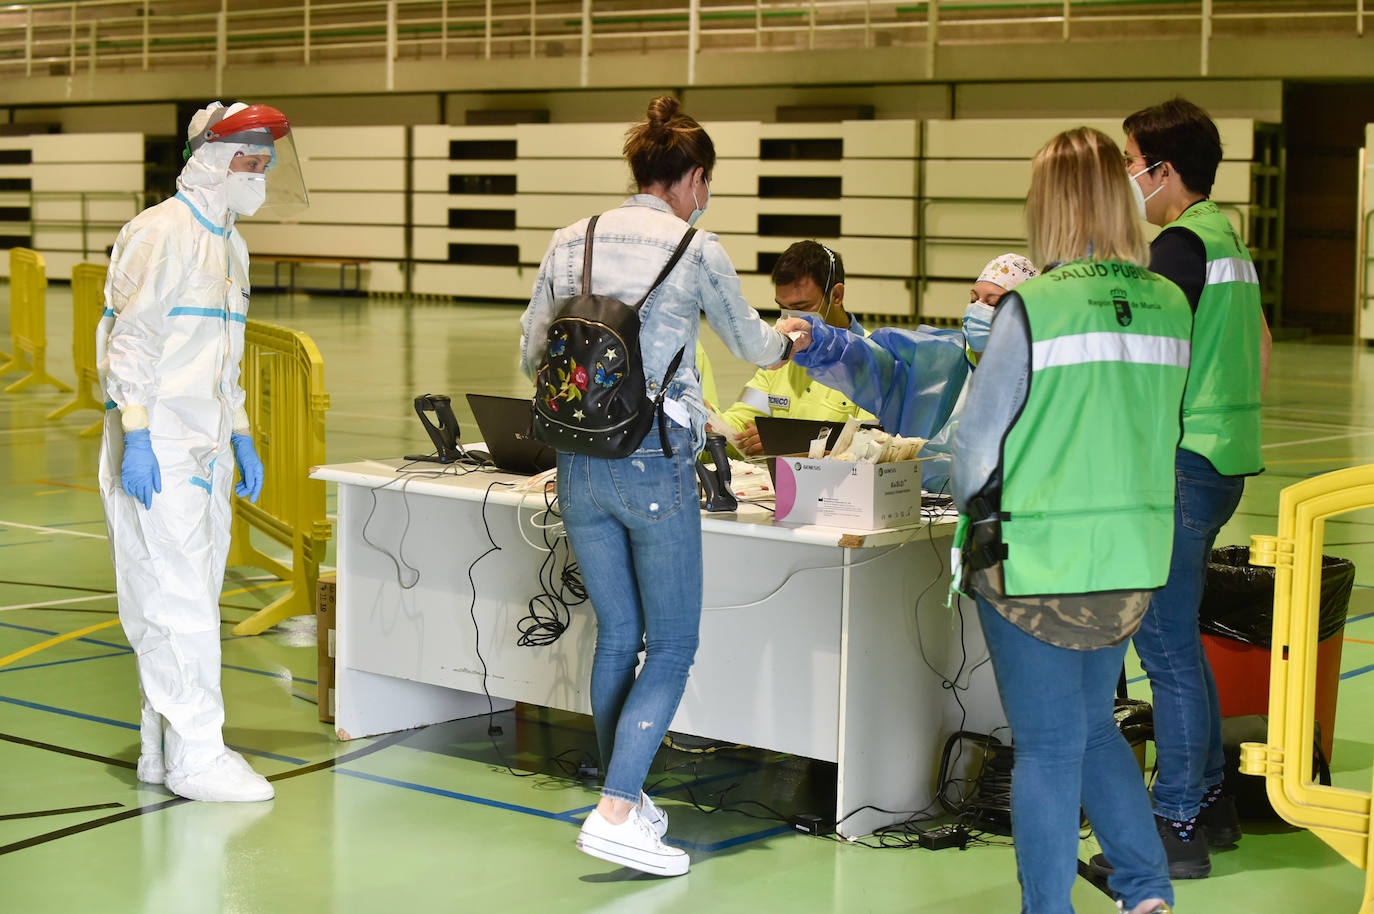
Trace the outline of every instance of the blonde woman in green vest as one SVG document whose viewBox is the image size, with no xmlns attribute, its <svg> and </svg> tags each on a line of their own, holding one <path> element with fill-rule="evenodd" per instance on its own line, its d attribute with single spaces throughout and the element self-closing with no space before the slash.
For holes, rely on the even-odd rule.
<svg viewBox="0 0 1374 914">
<path fill-rule="evenodd" d="M 1189 360 L 1191 312 L 1178 287 L 1143 267 L 1147 252 L 1117 145 L 1097 130 L 1077 127 L 1052 139 L 1034 158 L 1026 212 L 1031 258 L 1046 270 L 1001 297 L 953 444 L 953 494 L 961 513 L 962 592 L 974 594 L 1014 743 L 1012 818 L 1024 914 L 1069 914 L 1077 864 L 1080 805 L 1117 868 L 1108 882 L 1122 910 L 1136 914 L 1168 912 L 1173 899 L 1164 852 L 1138 766 L 1113 717 L 1114 690 L 1130 637 L 1168 573 L 1173 531 L 1173 466 Z"/>
<path fill-rule="evenodd" d="M 1233 799 L 1221 794 L 1224 764 L 1217 688 L 1200 640 L 1198 617 L 1206 565 L 1215 539 L 1240 502 L 1245 476 L 1262 472 L 1260 400 L 1270 347 L 1256 271 L 1248 250 L 1226 216 L 1208 198 L 1223 152 L 1217 128 L 1203 110 L 1180 98 L 1134 113 L 1123 122 L 1127 137 L 1124 160 L 1143 219 L 1164 228 L 1151 244 L 1151 269 L 1177 283 L 1195 312 L 1191 367 L 1183 405 L 1184 434 L 1176 455 L 1177 508 L 1172 561 L 1167 585 L 1155 594 L 1133 643 L 1151 682 L 1158 767 L 1152 802 L 1174 878 L 1201 878 L 1211 873 L 1208 846 L 1232 845 L 1242 836 Z M 1109 854 L 1092 859 L 1095 870 L 1110 871 Z"/>
</svg>

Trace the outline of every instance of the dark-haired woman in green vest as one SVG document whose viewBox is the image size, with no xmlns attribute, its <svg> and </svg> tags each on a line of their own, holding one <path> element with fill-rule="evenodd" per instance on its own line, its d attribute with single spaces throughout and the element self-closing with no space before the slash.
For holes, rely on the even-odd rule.
<svg viewBox="0 0 1374 914">
<path fill-rule="evenodd" d="M 1174 454 L 1181 435 L 1180 408 L 1188 371 L 1192 315 L 1179 287 L 1144 268 L 1147 252 L 1117 145 L 1097 130 L 1079 128 L 1055 136 L 1034 159 L 1026 215 L 1032 259 L 1047 270 L 1001 298 L 953 445 L 953 492 L 961 513 L 963 570 L 957 585 L 974 595 L 1014 740 L 1012 818 L 1024 914 L 1068 914 L 1076 875 L 1080 805 L 1116 868 L 1108 883 L 1125 911 L 1137 914 L 1167 912 L 1173 899 L 1164 852 L 1139 769 L 1113 718 L 1114 690 L 1130 637 L 1168 573 L 1173 534 Z"/>
</svg>

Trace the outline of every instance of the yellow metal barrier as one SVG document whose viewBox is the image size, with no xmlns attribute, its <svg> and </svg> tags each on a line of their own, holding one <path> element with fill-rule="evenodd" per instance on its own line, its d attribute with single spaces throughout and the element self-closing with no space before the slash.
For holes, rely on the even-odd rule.
<svg viewBox="0 0 1374 914">
<path fill-rule="evenodd" d="M 0 366 L 0 374 L 22 369 L 28 372 L 24 377 L 5 388 L 5 392 L 14 392 L 40 384 L 50 384 L 62 391 L 71 391 L 70 387 L 48 374 L 45 367 L 46 331 L 46 293 L 47 283 L 44 259 L 38 252 L 24 248 L 15 248 L 10 250 L 10 276 L 11 294 L 10 325 L 14 352 L 5 364 Z"/>
<path fill-rule="evenodd" d="M 1270 692 L 1268 744 L 1244 743 L 1239 770 L 1267 778 L 1267 794 L 1275 810 L 1288 822 L 1309 829 L 1348 860 L 1366 871 L 1366 882 L 1361 914 L 1374 914 L 1374 822 L 1371 818 L 1371 791 L 1365 792 L 1314 784 L 1313 759 L 1318 619 L 1324 525 L 1328 517 L 1374 506 L 1374 464 L 1324 474 L 1283 489 L 1280 495 L 1278 536 L 1252 536 L 1251 563 L 1276 568 Z"/>
<path fill-rule="evenodd" d="M 326 517 L 325 483 L 307 478 L 310 468 L 325 461 L 325 414 L 330 401 L 323 389 L 323 361 L 313 341 L 303 333 L 255 321 L 247 322 L 242 382 L 247 394 L 245 407 L 254 431 L 256 446 L 265 468 L 265 483 L 257 504 L 234 497 L 230 565 L 248 565 L 265 569 L 292 584 L 288 593 L 233 628 L 236 635 L 257 634 L 288 617 L 313 613 L 319 564 L 331 534 L 331 526 Z M 290 568 L 255 547 L 249 536 L 254 529 L 291 548 L 292 556 Z"/>
<path fill-rule="evenodd" d="M 73 356 L 76 378 L 76 395 L 73 400 L 48 414 L 47 419 L 59 419 L 79 410 L 89 409 L 104 413 L 106 403 L 92 394 L 92 388 L 99 389 L 95 337 L 104 307 L 103 292 L 107 270 L 105 266 L 82 262 L 73 268 L 71 281 L 73 302 Z M 98 437 L 103 427 L 103 418 L 81 433 L 82 437 Z"/>
</svg>

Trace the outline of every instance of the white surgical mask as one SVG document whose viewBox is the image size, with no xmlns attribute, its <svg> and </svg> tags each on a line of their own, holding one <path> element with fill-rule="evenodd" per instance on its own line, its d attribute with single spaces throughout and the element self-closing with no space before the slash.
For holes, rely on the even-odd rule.
<svg viewBox="0 0 1374 914">
<path fill-rule="evenodd" d="M 828 322 L 828 317 L 831 306 L 831 298 L 834 296 L 827 296 L 822 302 L 819 308 L 813 311 L 809 310 L 805 311 L 801 310 L 785 308 L 780 309 L 782 319 L 791 318 L 800 318 L 806 315 L 810 315 L 818 317 L 823 322 Z"/>
<path fill-rule="evenodd" d="M 266 191 L 266 175 L 252 172 L 231 172 L 226 178 L 224 186 L 225 196 L 228 209 L 244 216 L 252 216 L 265 201 Z"/>
<path fill-rule="evenodd" d="M 968 305 L 964 314 L 962 323 L 963 329 L 969 348 L 976 353 L 982 353 L 986 348 L 992 320 L 995 312 L 993 307 L 975 300 Z"/>
<path fill-rule="evenodd" d="M 1163 183 L 1146 197 L 1136 179 L 1141 175 L 1149 172 L 1162 163 L 1157 162 L 1136 173 L 1130 175 L 1129 178 L 1139 217 L 1142 220 L 1146 220 L 1146 202 L 1165 188 Z"/>
<path fill-rule="evenodd" d="M 687 220 L 688 226 L 693 226 L 704 212 L 709 204 L 710 196 L 710 188 L 708 183 L 706 186 L 706 200 L 703 202 L 698 202 L 695 190 L 692 190 L 693 200 L 696 207 L 692 212 Z"/>
</svg>

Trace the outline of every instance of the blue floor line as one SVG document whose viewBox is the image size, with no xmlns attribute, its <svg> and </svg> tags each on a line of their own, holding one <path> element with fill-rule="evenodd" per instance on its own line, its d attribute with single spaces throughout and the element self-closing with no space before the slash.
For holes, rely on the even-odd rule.
<svg viewBox="0 0 1374 914">
<path fill-rule="evenodd" d="M 98 716 L 0 695 L 0 701 L 22 707 L 131 730 L 136 732 L 140 730 L 139 725 Z M 309 764 L 306 760 L 284 755 L 238 746 L 229 746 L 242 753 L 299 765 Z"/>
<path fill-rule="evenodd" d="M 0 701 L 35 710 L 42 711 L 127 729 L 137 732 L 140 728 L 138 724 L 124 722 L 98 716 L 36 703 L 0 695 Z"/>
<path fill-rule="evenodd" d="M 56 631 L 42 629 L 34 627 L 21 625 L 13 623 L 0 622 L 0 627 L 10 628 L 20 630 L 44 634 L 52 636 L 58 634 Z"/>
<path fill-rule="evenodd" d="M 652 797 L 659 797 L 688 788 L 734 777 L 743 776 L 761 770 L 762 765 L 753 765 L 740 770 L 704 777 L 690 782 L 670 785 L 661 790 L 656 790 L 648 795 Z M 583 815 L 595 808 L 594 804 L 566 811 L 562 814 L 569 816 Z M 656 773 L 669 777 L 675 776 L 670 772 L 650 772 L 650 779 L 653 780 Z"/>
<path fill-rule="evenodd" d="M 0 668 L 0 674 L 60 665 L 82 662 L 91 660 L 104 659 L 112 657 L 129 655 L 131 651 L 123 649 L 111 653 L 87 656 L 59 661 L 52 661 L 21 666 L 13 666 Z"/>
<path fill-rule="evenodd" d="M 1362 621 L 1370 618 L 1374 618 L 1374 613 L 1368 613 L 1357 616 L 1347 618 L 1346 625 L 1356 622 Z"/>
<path fill-rule="evenodd" d="M 551 812 L 438 788 L 385 777 L 354 770 L 335 767 L 332 771 L 338 774 L 424 793 L 451 798 L 475 804 L 574 824 L 578 824 L 578 820 L 564 813 Z"/>
<path fill-rule="evenodd" d="M 279 673 L 229 664 L 222 664 L 223 668 L 264 676 L 280 680 L 318 685 L 316 680 L 300 677 L 289 673 L 285 678 Z"/>
<path fill-rule="evenodd" d="M 568 813 L 555 813 L 401 780 L 384 777 L 350 769 L 336 768 L 331 771 L 338 774 L 424 793 L 456 799 L 466 802 L 572 824 L 580 824 L 581 820 Z M 793 831 L 791 826 L 783 824 L 757 832 L 738 836 L 707 844 L 670 840 L 665 842 L 684 849 L 701 853 L 712 853 L 754 841 Z"/>
<path fill-rule="evenodd" d="M 307 760 L 297 758 L 285 755 L 250 748 L 232 744 L 226 743 L 227 747 L 243 754 L 250 755 L 283 762 L 300 766 L 308 764 Z"/>
<path fill-rule="evenodd" d="M 37 544 L 51 544 L 54 540 L 50 539 L 49 540 L 39 541 L 25 541 L 10 543 L 0 543 L 0 548 Z"/>
<path fill-rule="evenodd" d="M 1149 675 L 1143 675 L 1127 680 L 1128 684 L 1132 684 L 1147 680 Z"/>
<path fill-rule="evenodd" d="M 1374 671 L 1374 664 L 1343 672 L 1340 676 L 1340 680 L 1345 680 Z"/>
<path fill-rule="evenodd" d="M 133 653 L 132 648 L 103 642 L 92 642 L 118 648 L 116 652 L 27 665 L 14 667 L 0 667 L 0 674 L 93 660 L 110 658 L 116 656 L 126 656 Z M 239 671 L 276 679 L 284 680 L 280 673 L 228 664 L 221 664 L 222 668 Z M 285 681 L 318 685 L 316 680 L 290 675 Z"/>
<path fill-rule="evenodd" d="M 709 854 L 721 851 L 732 847 L 795 831 L 791 825 L 781 824 L 776 826 L 753 833 L 738 836 L 709 844 L 697 844 L 690 842 L 669 841 L 669 843 L 690 851 Z"/>
<path fill-rule="evenodd" d="M 9 628 L 54 636 L 60 634 L 56 631 L 21 625 L 13 623 L 0 622 L 0 627 Z M 104 641 L 97 639 L 83 637 L 74 640 L 80 642 L 132 652 L 132 648 L 121 644 Z"/>
</svg>

